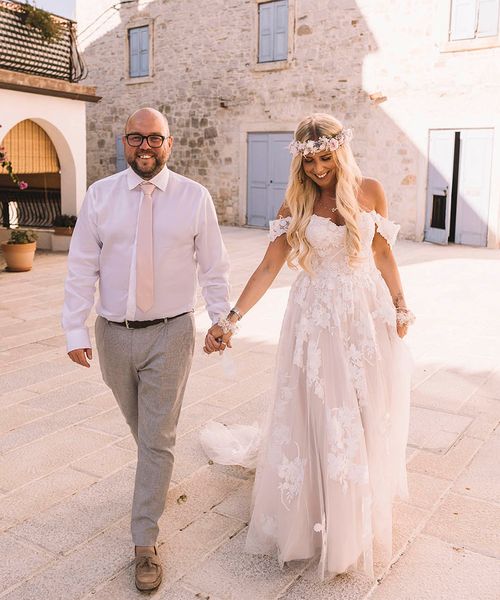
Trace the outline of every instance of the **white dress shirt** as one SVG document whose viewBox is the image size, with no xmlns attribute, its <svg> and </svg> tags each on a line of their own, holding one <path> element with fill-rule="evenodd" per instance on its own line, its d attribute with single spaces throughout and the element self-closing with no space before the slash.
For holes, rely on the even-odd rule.
<svg viewBox="0 0 500 600">
<path fill-rule="evenodd" d="M 74 230 L 69 251 L 62 324 L 66 334 L 68 350 L 91 347 L 88 329 L 85 324 L 94 302 L 95 284 L 99 279 L 99 298 L 96 308 L 98 314 L 111 321 L 148 320 L 169 317 L 193 310 L 196 297 L 196 273 L 211 321 L 216 321 L 220 315 L 226 315 L 229 309 L 229 265 L 211 196 L 203 186 L 165 168 L 148 182 L 156 185 L 153 195 L 154 281 L 154 302 L 152 308 L 144 313 L 136 306 L 136 247 L 138 215 L 143 196 L 140 185 L 143 181 L 131 168 L 96 182 L 89 187 Z"/>
</svg>

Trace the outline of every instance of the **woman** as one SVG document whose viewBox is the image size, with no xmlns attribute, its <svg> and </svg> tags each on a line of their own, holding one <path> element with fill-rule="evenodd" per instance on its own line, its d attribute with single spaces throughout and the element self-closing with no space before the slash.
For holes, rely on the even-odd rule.
<svg viewBox="0 0 500 600">
<path fill-rule="evenodd" d="M 392 249 L 399 227 L 387 219 L 387 202 L 381 185 L 376 180 L 362 177 L 349 145 L 350 134 L 337 119 L 325 114 L 314 114 L 299 123 L 290 149 L 294 156 L 285 201 L 276 220 L 271 222 L 270 247 L 229 315 L 208 331 L 204 348 L 207 353 L 224 350 L 234 332 L 236 322 L 261 298 L 285 263 L 302 269 L 291 289 L 278 348 L 273 402 L 257 469 L 246 549 L 252 553 L 271 554 L 276 550 L 280 563 L 320 555 L 319 577 L 332 576 L 353 567 L 373 576 L 374 548 L 378 557 L 389 561 L 392 554 L 392 502 L 395 496 L 407 497 L 405 450 L 408 429 L 410 358 L 402 339 L 414 318 L 406 306 L 401 282 Z"/>
</svg>

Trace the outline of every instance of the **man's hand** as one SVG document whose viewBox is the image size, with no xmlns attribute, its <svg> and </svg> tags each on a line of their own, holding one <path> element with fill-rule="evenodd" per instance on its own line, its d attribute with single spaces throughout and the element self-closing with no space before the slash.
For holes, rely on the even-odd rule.
<svg viewBox="0 0 500 600">
<path fill-rule="evenodd" d="M 83 366 L 87 368 L 91 368 L 88 360 L 92 360 L 92 348 L 84 348 L 82 349 L 75 349 L 69 352 L 68 353 L 69 358 L 74 362 Z"/>
<path fill-rule="evenodd" d="M 207 333 L 205 340 L 205 344 L 203 349 L 206 354 L 210 354 L 215 351 L 221 352 L 225 350 L 226 346 L 230 348 L 232 347 L 230 339 L 232 334 L 231 333 L 223 334 L 222 328 L 216 324 L 211 327 Z"/>
</svg>

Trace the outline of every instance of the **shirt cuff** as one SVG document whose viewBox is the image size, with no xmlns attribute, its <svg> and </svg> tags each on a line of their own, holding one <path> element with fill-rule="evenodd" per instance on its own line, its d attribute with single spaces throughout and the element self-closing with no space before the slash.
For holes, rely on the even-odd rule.
<svg viewBox="0 0 500 600">
<path fill-rule="evenodd" d="M 66 331 L 66 338 L 67 352 L 77 349 L 91 348 L 91 343 L 90 338 L 87 326 L 82 329 Z"/>
</svg>

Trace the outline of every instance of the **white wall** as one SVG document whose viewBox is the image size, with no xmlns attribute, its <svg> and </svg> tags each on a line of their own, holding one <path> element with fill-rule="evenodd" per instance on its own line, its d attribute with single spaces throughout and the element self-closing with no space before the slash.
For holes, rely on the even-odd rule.
<svg viewBox="0 0 500 600">
<path fill-rule="evenodd" d="M 10 129 L 22 120 L 31 119 L 44 129 L 50 137 L 56 149 L 61 167 L 61 187 L 62 213 L 77 214 L 83 201 L 86 189 L 86 122 L 85 102 L 63 98 L 23 92 L 0 89 L 0 106 L 2 107 L 0 119 L 0 143 Z"/>
</svg>

